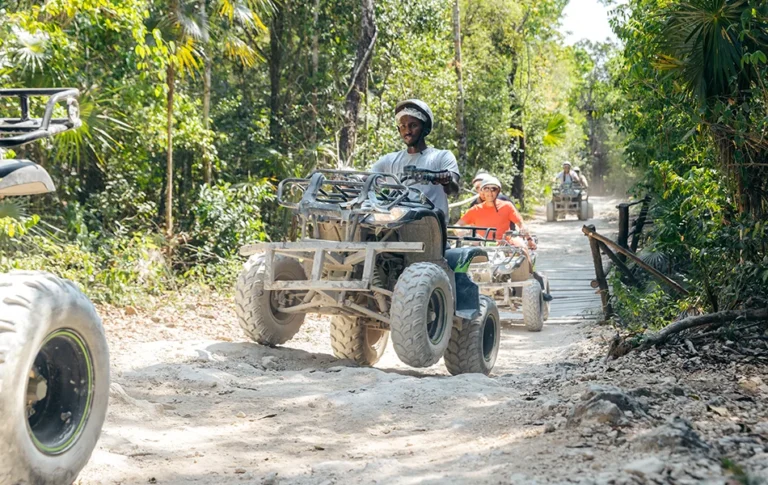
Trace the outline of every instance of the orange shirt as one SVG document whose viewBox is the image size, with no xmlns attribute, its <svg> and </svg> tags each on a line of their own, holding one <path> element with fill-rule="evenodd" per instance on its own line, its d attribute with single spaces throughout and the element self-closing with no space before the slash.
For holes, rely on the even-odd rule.
<svg viewBox="0 0 768 485">
<path fill-rule="evenodd" d="M 517 210 L 511 202 L 496 200 L 496 207 L 487 207 L 485 203 L 479 204 L 469 209 L 463 216 L 459 222 L 466 225 L 481 227 L 495 228 L 495 239 L 500 240 L 503 238 L 505 232 L 509 231 L 511 221 L 517 225 L 518 229 L 523 226 L 522 218 Z"/>
</svg>

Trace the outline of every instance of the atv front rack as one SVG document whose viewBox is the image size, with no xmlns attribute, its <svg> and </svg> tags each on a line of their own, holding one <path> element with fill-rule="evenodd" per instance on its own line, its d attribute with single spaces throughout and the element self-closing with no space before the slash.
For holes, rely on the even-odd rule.
<svg viewBox="0 0 768 485">
<path fill-rule="evenodd" d="M 323 240 L 305 239 L 297 242 L 263 243 L 248 245 L 241 248 L 240 255 L 247 256 L 260 252 L 264 253 L 265 269 L 264 290 L 307 292 L 300 304 L 276 309 L 282 313 L 304 313 L 312 311 L 334 314 L 341 310 L 350 311 L 365 317 L 372 318 L 388 325 L 390 320 L 385 316 L 356 303 L 351 298 L 347 298 L 346 292 L 371 291 L 376 294 L 392 297 L 392 292 L 374 284 L 374 273 L 377 255 L 383 253 L 420 253 L 425 251 L 425 243 L 417 242 L 338 242 Z M 274 269 L 274 261 L 276 254 L 311 263 L 311 273 L 307 280 L 275 280 Z M 362 275 L 361 279 L 353 279 L 352 275 L 362 262 Z"/>
<path fill-rule="evenodd" d="M 43 89 L 0 89 L 0 97 L 18 97 L 20 116 L 16 118 L 0 118 L 0 148 L 10 148 L 20 146 L 36 140 L 49 137 L 81 126 L 78 101 L 79 91 L 73 88 L 47 88 Z M 30 118 L 30 97 L 48 97 L 42 118 Z M 67 105 L 67 118 L 53 118 L 54 110 L 57 104 L 65 101 Z"/>
</svg>

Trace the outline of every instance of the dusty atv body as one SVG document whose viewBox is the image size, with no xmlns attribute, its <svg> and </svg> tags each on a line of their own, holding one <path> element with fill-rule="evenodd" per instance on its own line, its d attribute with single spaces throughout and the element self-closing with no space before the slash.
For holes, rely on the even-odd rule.
<svg viewBox="0 0 768 485">
<path fill-rule="evenodd" d="M 500 332 L 498 311 L 492 299 L 480 295 L 477 287 L 466 274 L 470 262 L 487 258 L 482 248 L 446 249 L 447 235 L 443 216 L 425 196 L 411 185 L 429 180 L 430 174 L 425 171 L 411 170 L 402 176 L 341 171 L 318 171 L 306 179 L 286 179 L 278 187 L 278 202 L 294 211 L 301 238 L 292 242 L 254 244 L 243 247 L 240 254 L 250 257 L 237 282 L 236 307 L 241 326 L 254 341 L 267 345 L 279 345 L 288 341 L 298 332 L 307 313 L 332 315 L 330 332 L 334 355 L 364 365 L 373 365 L 381 358 L 390 337 L 400 360 L 413 367 L 428 367 L 444 356 L 446 366 L 452 374 L 471 372 L 490 373 L 498 352 Z"/>
<path fill-rule="evenodd" d="M 552 200 L 547 204 L 546 211 L 547 222 L 551 222 L 564 218 L 569 215 L 576 215 L 579 220 L 587 220 L 594 217 L 593 206 L 588 200 L 588 194 L 586 188 L 577 183 L 562 183 L 557 187 L 553 187 Z"/>
<path fill-rule="evenodd" d="M 544 301 L 544 292 L 549 293 L 549 280 L 543 276 L 544 288 L 534 277 L 534 268 L 537 255 L 535 250 L 528 250 L 528 257 L 521 248 L 509 245 L 500 245 L 493 239 L 486 238 L 491 229 L 478 227 L 452 226 L 451 229 L 465 232 L 469 231 L 472 235 L 451 237 L 455 246 L 461 247 L 467 244 L 479 245 L 485 249 L 488 261 L 476 261 L 469 265 L 469 274 L 473 282 L 478 286 L 480 293 L 493 299 L 498 307 L 503 322 L 508 312 L 522 313 L 525 326 L 530 331 L 537 332 L 542 330 L 544 322 L 549 318 L 549 302 Z M 516 231 L 510 231 L 510 236 L 517 236 Z"/>
<path fill-rule="evenodd" d="M 99 437 L 107 409 L 109 390 L 109 353 L 101 321 L 92 304 L 73 283 L 43 271 L 16 271 L 0 274 L 0 445 L 0 485 L 31 484 L 68 484 L 73 482 L 90 457 Z M 79 94 L 76 89 L 1 89 L 0 96 L 19 98 L 20 117 L 0 119 L 0 150 L 13 148 L 72 129 L 80 126 L 77 98 Z M 54 190 L 54 184 L 44 168 L 28 160 L 0 159 L 0 198 L 48 193 Z M 47 98 L 42 118 L 30 117 L 30 100 L 39 97 Z M 64 117 L 53 117 L 60 102 L 66 104 Z"/>
</svg>

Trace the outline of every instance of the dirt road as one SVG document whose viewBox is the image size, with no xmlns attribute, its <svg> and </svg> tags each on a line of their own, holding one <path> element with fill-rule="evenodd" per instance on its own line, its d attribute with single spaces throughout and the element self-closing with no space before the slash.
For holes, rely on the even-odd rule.
<svg viewBox="0 0 768 485">
<path fill-rule="evenodd" d="M 247 342 L 238 328 L 231 303 L 209 294 L 189 303 L 148 312 L 117 309 L 103 309 L 112 351 L 113 383 L 111 406 L 100 444 L 78 482 L 85 484 L 281 483 L 286 484 L 381 483 L 641 483 L 661 477 L 661 483 L 724 483 L 729 472 L 722 468 L 711 441 L 700 448 L 672 439 L 668 447 L 646 433 L 664 430 L 667 418 L 689 406 L 688 419 L 708 416 L 707 390 L 680 385 L 672 370 L 662 378 L 651 355 L 637 365 L 603 363 L 605 329 L 597 328 L 590 313 L 599 310 L 599 301 L 589 286 L 592 273 L 588 244 L 578 220 L 547 224 L 535 221 L 541 248 L 539 266 L 553 281 L 552 319 L 540 333 L 530 333 L 516 325 L 506 325 L 494 376 L 467 375 L 450 377 L 441 362 L 431 368 L 415 370 L 400 364 L 391 348 L 376 368 L 356 368 L 331 356 L 327 321 L 312 318 L 287 347 L 272 349 Z M 762 467 L 765 441 L 756 441 L 743 466 L 760 474 Z M 596 384 L 616 386 L 623 398 L 600 398 L 594 407 Z M 720 434 L 722 426 L 734 426 L 731 420 L 714 420 L 721 424 L 687 430 L 706 441 L 708 430 Z M 598 199 L 596 216 L 613 213 L 610 202 Z M 767 413 L 758 399 L 749 413 Z M 611 230 L 609 221 L 597 219 L 598 229 Z M 712 382 L 702 374 L 702 386 Z"/>
</svg>

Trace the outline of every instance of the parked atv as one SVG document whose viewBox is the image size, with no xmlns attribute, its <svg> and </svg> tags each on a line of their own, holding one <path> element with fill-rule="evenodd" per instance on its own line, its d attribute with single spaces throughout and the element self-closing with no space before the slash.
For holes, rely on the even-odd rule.
<svg viewBox="0 0 768 485">
<path fill-rule="evenodd" d="M 568 183 L 562 183 L 559 187 L 553 188 L 552 199 L 547 205 L 546 210 L 546 217 L 548 222 L 552 222 L 570 215 L 576 215 L 579 220 L 587 220 L 594 217 L 593 205 L 588 200 L 588 194 L 586 189 L 577 183 L 566 182 Z"/>
<path fill-rule="evenodd" d="M 253 244 L 242 248 L 240 254 L 250 257 L 236 284 L 236 308 L 240 323 L 250 338 L 263 345 L 278 345 L 287 342 L 299 331 L 307 313 L 332 314 L 330 333 L 333 351 L 337 357 L 352 360 L 361 365 L 373 365 L 380 359 L 391 336 L 398 358 L 412 367 L 429 367 L 443 357 L 451 374 L 475 372 L 489 374 L 495 364 L 500 338 L 499 315 L 493 299 L 479 295 L 478 288 L 466 274 L 470 262 L 488 260 L 483 248 L 471 247 L 446 250 L 446 227 L 442 215 L 414 184 L 430 182 L 435 172 L 410 168 L 409 172 L 399 175 L 344 171 L 317 171 L 306 179 L 286 179 L 278 185 L 278 202 L 294 211 L 302 238 L 295 242 Z"/>
<path fill-rule="evenodd" d="M 490 239 L 486 236 L 493 229 L 465 226 L 451 226 L 450 228 L 459 234 L 463 232 L 468 235 L 449 237 L 457 248 L 470 244 L 483 246 L 488 256 L 488 261 L 474 261 L 469 267 L 470 278 L 478 286 L 481 293 L 493 299 L 500 310 L 521 312 L 526 329 L 533 332 L 541 331 L 544 323 L 549 317 L 550 302 L 544 301 L 544 292 L 549 293 L 549 281 L 544 275 L 543 280 L 544 289 L 539 281 L 534 278 L 534 269 L 536 258 L 536 250 L 528 250 L 528 258 L 522 248 L 504 244 L 499 245 L 495 239 Z M 520 234 L 516 231 L 511 231 L 504 236 L 516 237 Z"/>
<path fill-rule="evenodd" d="M 102 324 L 92 304 L 71 282 L 42 271 L 16 271 L 0 275 L 0 448 L 0 485 L 31 484 L 71 484 L 89 459 L 99 437 L 107 409 L 109 389 L 109 354 Z M 19 118 L 0 118 L 0 149 L 14 148 L 36 140 L 49 137 L 80 126 L 77 98 L 80 93 L 74 89 L 1 89 L 0 97 L 14 97 L 19 99 L 20 114 Z M 44 168 L 28 160 L 0 159 L 0 198 L 48 193 L 56 189 Z M 30 118 L 32 97 L 47 97 L 43 118 Z M 66 117 L 54 118 L 58 103 L 66 103 Z"/>
</svg>

